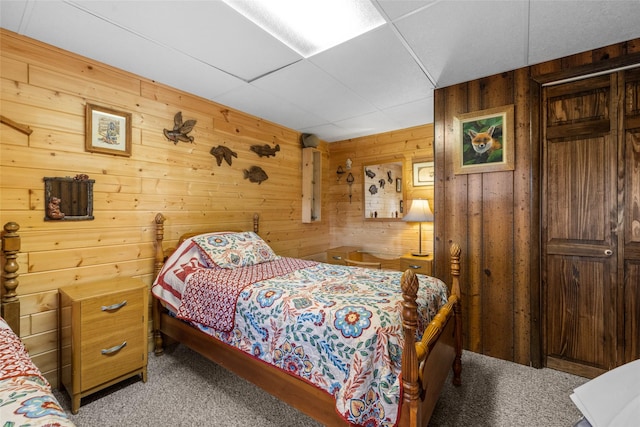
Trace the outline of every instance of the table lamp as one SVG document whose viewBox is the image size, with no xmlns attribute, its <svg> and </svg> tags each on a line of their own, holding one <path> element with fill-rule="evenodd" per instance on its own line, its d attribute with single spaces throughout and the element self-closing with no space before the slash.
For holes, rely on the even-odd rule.
<svg viewBox="0 0 640 427">
<path fill-rule="evenodd" d="M 412 201 L 410 208 L 407 214 L 403 216 L 402 220 L 408 222 L 419 222 L 419 253 L 412 253 L 413 256 L 427 256 L 430 254 L 422 252 L 422 222 L 433 222 L 434 216 L 430 208 L 428 200 L 424 199 L 417 199 Z"/>
</svg>

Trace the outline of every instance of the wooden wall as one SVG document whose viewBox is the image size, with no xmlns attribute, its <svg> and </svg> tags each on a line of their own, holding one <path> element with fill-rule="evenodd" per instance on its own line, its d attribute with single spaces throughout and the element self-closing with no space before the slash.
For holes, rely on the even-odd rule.
<svg viewBox="0 0 640 427">
<path fill-rule="evenodd" d="M 63 286 L 122 276 L 140 277 L 148 284 L 152 282 L 154 247 L 154 216 L 161 211 L 166 216 L 165 237 L 170 247 L 183 232 L 211 229 L 250 229 L 254 211 L 261 216 L 261 234 L 280 255 L 306 257 L 325 251 L 330 246 L 329 221 L 307 224 L 301 223 L 301 146 L 297 132 L 36 41 L 2 29 L 0 34 L 1 112 L 3 116 L 31 128 L 33 133 L 27 135 L 4 124 L 0 125 L 0 225 L 12 220 L 19 223 L 23 246 L 18 261 L 20 265 L 21 335 L 34 360 L 55 387 L 57 380 L 57 288 Z M 124 157 L 84 152 L 85 106 L 86 102 L 132 113 L 132 157 Z M 94 221 L 44 221 L 44 177 L 71 177 L 81 173 L 94 179 Z M 191 134 L 196 139 L 192 144 L 181 142 L 175 145 L 164 137 L 162 130 L 173 126 L 173 117 L 180 110 L 185 119 L 197 119 L 197 124 Z M 218 165 L 209 150 L 223 144 L 239 154 L 230 165 Z M 270 178 L 259 185 L 244 179 L 242 170 L 259 164 Z M 281 145 L 276 157 L 260 158 L 249 149 L 253 144 Z M 325 143 L 321 143 L 325 168 L 329 165 Z"/>
<path fill-rule="evenodd" d="M 433 186 L 412 187 L 412 162 L 417 161 L 433 161 L 433 124 L 421 126 L 380 134 L 331 143 L 329 147 L 330 163 L 327 180 L 329 200 L 325 207 L 325 214 L 329 215 L 330 222 L 331 242 L 333 246 L 359 246 L 363 249 L 397 257 L 418 249 L 418 223 L 405 223 L 400 220 L 364 219 L 363 191 L 367 191 L 363 184 L 364 165 L 394 161 L 403 161 L 403 183 L 405 206 L 404 212 L 407 212 L 410 200 L 417 198 L 427 199 L 433 204 Z M 431 252 L 433 248 L 433 223 L 423 223 L 423 250 Z M 349 170 L 338 181 L 336 172 L 339 166 L 345 168 L 347 159 L 352 159 L 352 172 L 355 180 L 351 187 L 351 199 L 349 198 L 350 190 L 346 180 Z"/>
<path fill-rule="evenodd" d="M 539 122 L 532 121 L 539 106 L 537 102 L 541 81 L 578 76 L 640 62 L 640 40 L 634 40 L 520 69 L 436 90 L 434 119 L 436 176 L 435 224 L 436 272 L 446 271 L 446 255 L 450 240 L 462 244 L 463 262 L 462 276 L 465 325 L 465 347 L 473 351 L 524 364 L 540 365 L 540 267 L 540 193 L 540 139 L 538 133 Z M 461 114 L 511 104 L 515 105 L 515 167 L 514 171 L 455 175 L 453 171 L 453 161 L 458 137 L 453 130 L 454 116 Z"/>
</svg>

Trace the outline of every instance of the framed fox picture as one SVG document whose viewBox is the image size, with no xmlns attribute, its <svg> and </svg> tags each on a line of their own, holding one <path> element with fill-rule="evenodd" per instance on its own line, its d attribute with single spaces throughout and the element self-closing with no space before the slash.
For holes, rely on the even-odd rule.
<svg viewBox="0 0 640 427">
<path fill-rule="evenodd" d="M 454 174 L 462 174 L 481 173 L 510 170 L 514 170 L 514 147 L 513 128 L 514 108 L 513 104 L 500 107 L 462 114 L 454 117 L 454 130 L 456 137 L 454 160 Z"/>
</svg>

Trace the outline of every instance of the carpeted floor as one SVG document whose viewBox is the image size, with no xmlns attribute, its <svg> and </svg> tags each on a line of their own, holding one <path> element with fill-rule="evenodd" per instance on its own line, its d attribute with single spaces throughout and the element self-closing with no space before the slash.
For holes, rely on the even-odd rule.
<svg viewBox="0 0 640 427">
<path fill-rule="evenodd" d="M 83 399 L 79 413 L 71 418 L 79 427 L 134 426 L 296 426 L 313 427 L 319 424 L 242 379 L 230 373 L 183 346 L 177 346 L 161 357 L 149 356 L 148 382 L 143 384 L 137 377 Z M 569 398 L 573 389 L 587 381 L 583 378 L 548 369 L 539 370 L 465 351 L 463 355 L 463 385 L 457 389 L 448 383 L 441 395 L 429 427 L 455 426 L 494 427 L 521 426 L 570 427 L 582 416 Z M 55 394 L 67 411 L 71 408 L 67 394 L 56 389 Z"/>
</svg>

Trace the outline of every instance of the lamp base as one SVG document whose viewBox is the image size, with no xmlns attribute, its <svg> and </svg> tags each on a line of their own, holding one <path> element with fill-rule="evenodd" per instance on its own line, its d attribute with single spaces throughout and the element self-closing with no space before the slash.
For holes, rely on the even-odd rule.
<svg viewBox="0 0 640 427">
<path fill-rule="evenodd" d="M 429 253 L 425 253 L 419 252 L 418 253 L 412 252 L 411 254 L 412 256 L 421 257 L 426 257 L 430 255 Z"/>
</svg>

